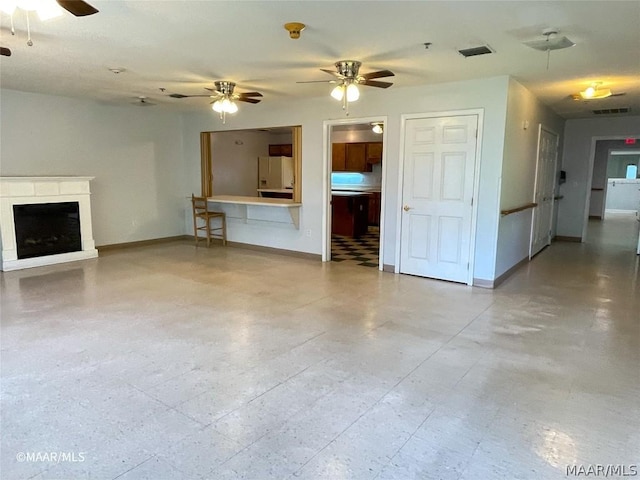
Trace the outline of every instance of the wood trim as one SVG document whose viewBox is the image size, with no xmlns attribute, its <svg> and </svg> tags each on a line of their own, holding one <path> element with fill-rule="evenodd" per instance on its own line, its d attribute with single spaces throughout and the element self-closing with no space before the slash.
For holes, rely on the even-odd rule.
<svg viewBox="0 0 640 480">
<path fill-rule="evenodd" d="M 322 256 L 319 254 L 315 254 L 290 250 L 276 248 L 231 241 L 227 241 L 227 246 L 255 251 L 259 252 L 275 254 L 317 261 L 322 261 Z"/>
<path fill-rule="evenodd" d="M 294 174 L 293 197 L 293 202 L 298 203 L 302 202 L 302 126 L 292 126 L 292 146 L 293 152 Z"/>
<path fill-rule="evenodd" d="M 153 245 L 170 242 L 186 240 L 193 241 L 193 236 L 189 235 L 179 235 L 177 236 L 167 237 L 137 241 L 120 243 L 116 244 L 109 244 L 100 246 L 96 246 L 97 250 L 100 252 L 130 248 Z"/>
<path fill-rule="evenodd" d="M 516 208 L 501 210 L 501 216 L 505 216 L 525 210 L 534 208 L 538 206 L 538 204 L 533 202 Z"/>
<path fill-rule="evenodd" d="M 212 183 L 213 177 L 212 173 L 211 142 L 211 132 L 201 132 L 200 135 L 201 159 L 201 196 L 206 197 L 210 197 L 212 194 Z"/>
</svg>

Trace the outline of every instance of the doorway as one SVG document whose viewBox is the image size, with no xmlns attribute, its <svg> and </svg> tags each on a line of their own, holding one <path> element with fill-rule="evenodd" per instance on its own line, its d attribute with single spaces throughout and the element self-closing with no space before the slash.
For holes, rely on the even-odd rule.
<svg viewBox="0 0 640 480">
<path fill-rule="evenodd" d="M 323 218 L 323 229 L 325 236 L 325 245 L 323 245 L 323 261 L 330 261 L 342 264 L 382 269 L 383 222 L 385 154 L 386 146 L 385 118 L 362 118 L 325 122 L 326 167 L 325 202 L 325 214 Z"/>
<path fill-rule="evenodd" d="M 477 196 L 478 184 L 479 140 L 481 136 L 482 111 L 474 110 L 403 118 L 403 135 L 401 206 L 399 272 L 403 273 L 463 283 L 472 284 L 476 210 L 473 199 Z"/>
</svg>

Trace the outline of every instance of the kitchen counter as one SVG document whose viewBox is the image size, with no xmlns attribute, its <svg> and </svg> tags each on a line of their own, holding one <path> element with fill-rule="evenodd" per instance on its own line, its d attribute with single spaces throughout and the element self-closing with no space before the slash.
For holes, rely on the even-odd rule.
<svg viewBox="0 0 640 480">
<path fill-rule="evenodd" d="M 258 192 L 278 193 L 288 193 L 292 194 L 293 193 L 293 189 L 291 188 L 285 188 L 283 189 L 257 189 Z"/>
<path fill-rule="evenodd" d="M 340 191 L 332 190 L 332 196 L 350 197 L 363 196 L 367 196 L 371 194 L 373 192 L 359 191 Z"/>
<path fill-rule="evenodd" d="M 350 185 L 344 184 L 339 184 L 337 185 L 332 185 L 332 192 L 339 191 L 365 192 L 377 193 L 381 192 L 381 186 Z"/>
</svg>

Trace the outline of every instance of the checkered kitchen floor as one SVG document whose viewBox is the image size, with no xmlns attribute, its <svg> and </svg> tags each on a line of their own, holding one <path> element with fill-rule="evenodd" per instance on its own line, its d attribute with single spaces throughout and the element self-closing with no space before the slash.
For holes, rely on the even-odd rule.
<svg viewBox="0 0 640 480">
<path fill-rule="evenodd" d="M 331 260 L 335 262 L 340 262 L 378 268 L 379 258 L 379 227 L 369 227 L 368 233 L 356 239 L 352 237 L 337 235 L 332 235 L 331 253 Z"/>
</svg>

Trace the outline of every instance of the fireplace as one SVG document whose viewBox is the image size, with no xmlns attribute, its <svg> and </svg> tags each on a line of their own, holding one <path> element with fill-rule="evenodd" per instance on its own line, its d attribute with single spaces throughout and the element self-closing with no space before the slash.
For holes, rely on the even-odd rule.
<svg viewBox="0 0 640 480">
<path fill-rule="evenodd" d="M 81 245 L 79 208 L 78 202 L 53 203 L 18 205 L 13 206 L 16 237 L 17 255 L 18 259 L 22 259 L 73 252 L 82 250 Z"/>
<path fill-rule="evenodd" d="M 94 177 L 0 177 L 0 220 L 1 262 L 2 270 L 6 271 L 97 257 L 92 231 L 89 182 Z"/>
</svg>

